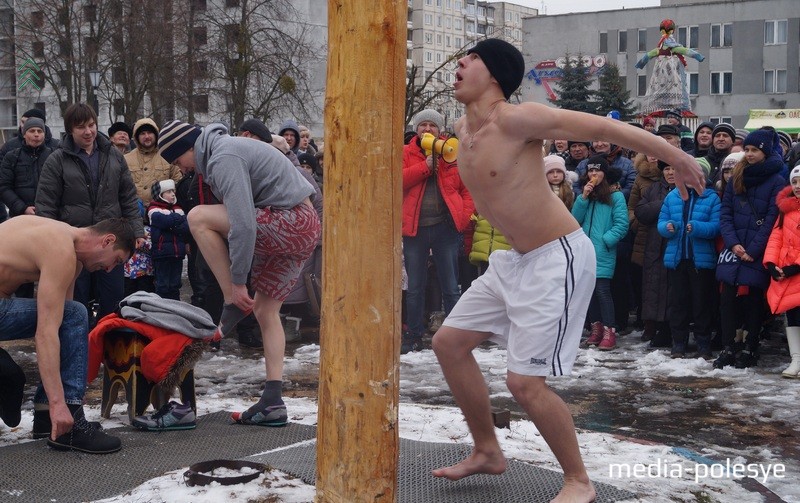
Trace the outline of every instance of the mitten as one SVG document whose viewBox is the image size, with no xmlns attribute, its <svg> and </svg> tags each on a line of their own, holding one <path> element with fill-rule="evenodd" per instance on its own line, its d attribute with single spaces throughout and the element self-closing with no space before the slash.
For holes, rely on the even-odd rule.
<svg viewBox="0 0 800 503">
<path fill-rule="evenodd" d="M 766 264 L 771 277 L 777 281 L 780 277 L 780 273 L 779 273 L 775 264 L 771 262 L 769 262 Z M 784 268 L 784 274 L 786 274 L 786 270 Z"/>
<path fill-rule="evenodd" d="M 789 264 L 791 265 L 784 266 L 782 269 L 785 277 L 790 277 L 800 273 L 800 265 L 796 264 Z"/>
</svg>

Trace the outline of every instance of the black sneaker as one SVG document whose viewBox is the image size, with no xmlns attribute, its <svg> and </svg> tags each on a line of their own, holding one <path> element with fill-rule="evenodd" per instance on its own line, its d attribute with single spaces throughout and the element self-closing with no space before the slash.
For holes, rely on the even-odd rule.
<svg viewBox="0 0 800 503">
<path fill-rule="evenodd" d="M 148 431 L 159 431 L 182 430 L 194 429 L 196 426 L 196 416 L 191 406 L 187 404 L 181 404 L 174 401 L 170 401 L 153 414 L 149 416 L 138 416 L 133 419 L 131 425 L 137 428 Z"/>
<path fill-rule="evenodd" d="M 255 330 L 251 329 L 241 329 L 241 327 L 237 327 L 238 333 L 238 341 L 240 346 L 256 349 L 263 349 L 263 339 L 261 333 Z"/>
<path fill-rule="evenodd" d="M 736 356 L 732 348 L 726 346 L 719 354 L 717 358 L 713 363 L 713 368 L 723 369 L 726 366 L 733 365 L 736 361 Z"/>
<path fill-rule="evenodd" d="M 32 437 L 35 439 L 41 439 L 49 437 L 52 431 L 52 425 L 49 413 L 49 410 L 35 410 L 34 415 L 32 433 Z M 93 421 L 89 422 L 89 424 L 92 428 L 102 432 L 103 428 L 99 422 Z"/>
<path fill-rule="evenodd" d="M 26 379 L 25 375 L 21 368 L 16 364 L 9 354 L 0 347 L 0 420 L 10 427 L 15 427 L 21 422 L 21 408 L 23 400 L 23 392 Z"/>
<path fill-rule="evenodd" d="M 734 367 L 738 369 L 742 369 L 751 367 L 756 366 L 759 358 L 757 352 L 749 350 L 742 350 L 736 358 L 734 365 Z"/>
<path fill-rule="evenodd" d="M 83 408 L 79 405 L 73 412 L 74 424 L 71 431 L 52 440 L 48 438 L 47 444 L 54 449 L 67 451 L 72 450 L 79 451 L 91 454 L 106 454 L 115 452 L 121 450 L 121 442 L 119 438 L 111 436 L 92 426 L 85 418 Z M 69 410 L 73 410 L 73 405 Z"/>
</svg>

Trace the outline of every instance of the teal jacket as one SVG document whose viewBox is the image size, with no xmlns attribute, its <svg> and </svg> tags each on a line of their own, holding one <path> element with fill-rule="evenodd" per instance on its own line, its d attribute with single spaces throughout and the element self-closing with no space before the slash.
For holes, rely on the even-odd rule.
<svg viewBox="0 0 800 503">
<path fill-rule="evenodd" d="M 605 278 L 609 279 L 613 277 L 616 263 L 616 253 L 617 243 L 627 234 L 629 226 L 626 201 L 621 191 L 614 191 L 612 195 L 612 201 L 610 205 L 577 196 L 571 212 L 594 245 L 597 261 L 597 278 Z"/>
</svg>

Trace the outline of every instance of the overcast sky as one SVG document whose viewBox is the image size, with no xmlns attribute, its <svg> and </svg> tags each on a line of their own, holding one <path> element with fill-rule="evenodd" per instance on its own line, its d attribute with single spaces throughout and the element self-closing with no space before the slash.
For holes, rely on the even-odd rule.
<svg viewBox="0 0 800 503">
<path fill-rule="evenodd" d="M 539 9 L 540 14 L 547 14 L 552 15 L 573 12 L 591 12 L 603 10 L 614 10 L 623 8 L 633 8 L 659 6 L 660 0 L 507 0 L 509 2 Z"/>
</svg>

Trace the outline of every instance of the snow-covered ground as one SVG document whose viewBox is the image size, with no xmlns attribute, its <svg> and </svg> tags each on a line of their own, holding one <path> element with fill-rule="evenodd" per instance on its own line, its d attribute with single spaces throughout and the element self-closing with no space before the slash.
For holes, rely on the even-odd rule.
<svg viewBox="0 0 800 503">
<path fill-rule="evenodd" d="M 658 442 L 644 441 L 636 428 L 603 428 L 607 431 L 578 430 L 578 438 L 591 479 L 634 492 L 640 502 L 711 501 L 762 502 L 761 497 L 735 480 L 736 473 L 749 475 L 788 502 L 800 502 L 800 464 L 796 456 L 786 457 L 787 452 L 797 452 L 797 435 L 800 422 L 800 380 L 780 379 L 781 359 L 774 359 L 753 370 L 712 369 L 710 363 L 697 359 L 671 360 L 665 351 L 648 352 L 635 333 L 625 338 L 617 351 L 581 350 L 572 377 L 551 380 L 551 385 L 564 397 L 591 395 L 594 389 L 607 408 L 615 409 L 614 393 L 627 398 L 620 406 L 633 407 L 644 422 L 648 417 L 680 423 L 690 408 L 710 410 L 704 438 L 736 436 L 736 432 L 723 432 L 729 426 L 715 417 L 727 414 L 740 417 L 754 428 L 782 423 L 792 435 L 770 446 L 749 444 L 702 442 L 700 447 L 686 450 Z M 454 408 L 433 352 L 426 350 L 401 356 L 400 409 L 400 436 L 419 441 L 470 443 L 470 437 L 459 410 Z M 187 487 L 183 482 L 184 467 L 156 478 L 127 493 L 104 501 L 109 502 L 177 502 L 258 501 L 312 502 L 315 489 L 275 470 L 234 488 L 222 486 Z M 235 341 L 224 341 L 223 352 L 205 355 L 195 368 L 199 414 L 243 409 L 255 398 L 263 378 L 263 360 L 253 352 L 226 351 L 236 346 Z M 294 391 L 296 382 L 316 375 L 320 356 L 319 345 L 309 344 L 298 347 L 286 361 L 286 399 L 291 421 L 316 425 L 317 401 Z M 496 430 L 508 457 L 558 471 L 558 465 L 532 423 L 523 419 L 514 419 L 510 429 Z M 504 385 L 505 352 L 496 348 L 482 348 L 476 351 L 494 402 L 509 403 L 510 395 Z M 27 403 L 20 426 L 12 429 L 0 424 L 0 446 L 28 441 L 32 422 L 31 402 Z M 107 428 L 126 425 L 125 405 L 118 404 L 103 425 Z M 99 420 L 99 405 L 87 406 L 89 420 Z M 11 353 L 18 359 L 32 359 L 30 352 Z M 693 394 L 693 383 L 703 383 L 702 393 Z M 665 383 L 680 383 L 666 390 Z M 699 421 L 693 416 L 690 431 Z M 99 379 L 91 387 L 100 387 Z"/>
</svg>

